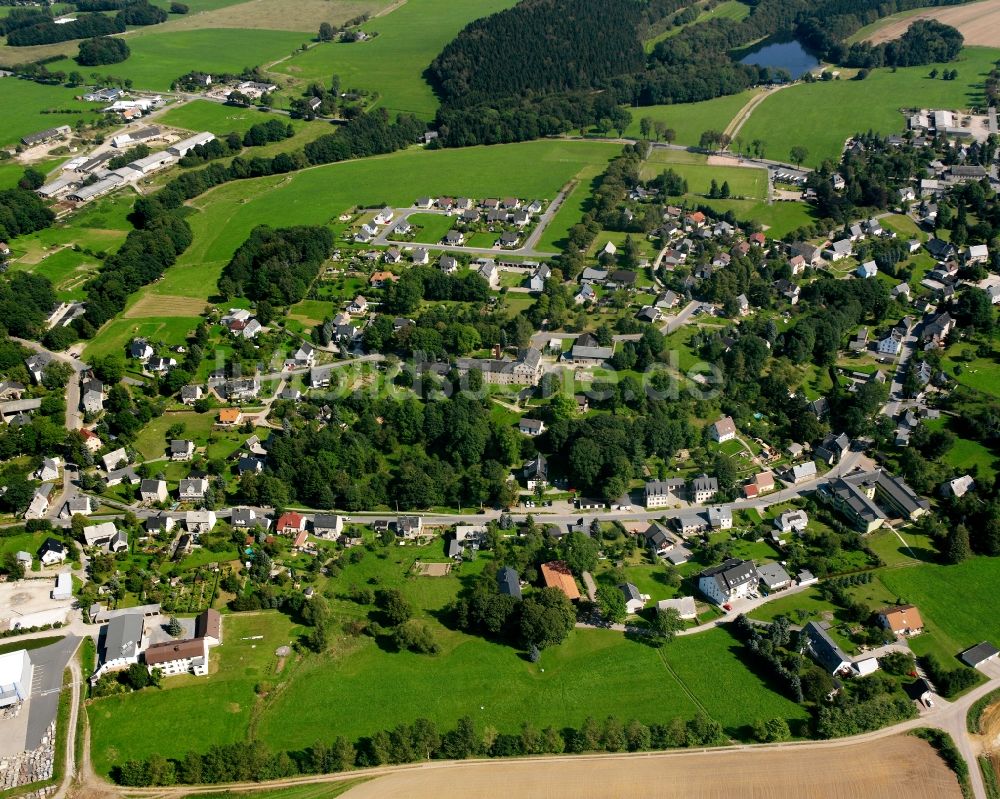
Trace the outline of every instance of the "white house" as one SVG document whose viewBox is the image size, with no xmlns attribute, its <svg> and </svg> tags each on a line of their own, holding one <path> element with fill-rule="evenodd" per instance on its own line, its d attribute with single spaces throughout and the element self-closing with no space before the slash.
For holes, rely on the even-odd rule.
<svg viewBox="0 0 1000 799">
<path fill-rule="evenodd" d="M 187 511 L 185 518 L 185 525 L 188 532 L 210 532 L 214 527 L 217 521 L 215 512 L 210 510 L 201 510 L 197 511 Z"/>
<path fill-rule="evenodd" d="M 144 616 L 140 613 L 127 613 L 111 618 L 105 629 L 99 667 L 91 679 L 95 681 L 105 672 L 122 670 L 139 661 L 139 656 L 145 647 L 146 639 L 144 625 Z"/>
<path fill-rule="evenodd" d="M 343 516 L 330 514 L 315 514 L 313 522 L 313 534 L 317 536 L 336 538 L 340 536 L 343 532 L 344 524 Z"/>
<path fill-rule="evenodd" d="M 542 434 L 546 428 L 543 421 L 534 419 L 522 418 L 519 423 L 519 430 L 522 434 L 534 437 Z"/>
<path fill-rule="evenodd" d="M 714 423 L 710 429 L 711 438 L 718 443 L 722 443 L 736 438 L 736 425 L 731 417 L 726 416 Z"/>
<path fill-rule="evenodd" d="M 0 655 L 0 707 L 8 707 L 25 700 L 31 695 L 33 676 L 33 667 L 27 650 L 22 649 Z"/>
<path fill-rule="evenodd" d="M 806 511 L 799 509 L 784 512 L 775 519 L 775 526 L 784 533 L 793 532 L 801 532 L 806 529 L 809 520 Z"/>
<path fill-rule="evenodd" d="M 165 481 L 152 479 L 144 479 L 140 484 L 140 497 L 142 502 L 147 503 L 165 502 L 168 498 L 167 485 Z"/>
<path fill-rule="evenodd" d="M 645 602 L 649 596 L 642 595 L 634 584 L 630 583 L 626 583 L 619 586 L 619 589 L 624 596 L 626 609 L 627 614 L 636 614 L 645 606 Z"/>
<path fill-rule="evenodd" d="M 804 463 L 795 465 L 791 471 L 791 481 L 796 484 L 814 479 L 817 475 L 816 465 L 814 461 L 809 461 Z"/>
<path fill-rule="evenodd" d="M 168 641 L 149 646 L 144 653 L 144 659 L 149 670 L 160 669 L 165 676 L 192 673 L 197 676 L 204 676 L 208 674 L 208 642 L 204 637 L 179 641 Z"/>
<path fill-rule="evenodd" d="M 867 261 L 861 264 L 857 269 L 855 273 L 859 278 L 866 279 L 872 278 L 876 276 L 878 272 L 876 262 L 872 260 L 873 261 Z"/>
<path fill-rule="evenodd" d="M 656 607 L 658 612 L 662 613 L 668 610 L 673 609 L 677 611 L 681 619 L 688 620 L 696 618 L 696 604 L 694 598 L 689 596 L 679 598 L 663 600 L 658 601 Z"/>
<path fill-rule="evenodd" d="M 183 501 L 190 501 L 204 499 L 206 491 L 208 490 L 208 480 L 204 478 L 186 478 L 179 481 L 179 498 Z"/>
<path fill-rule="evenodd" d="M 705 570 L 699 574 L 698 587 L 709 599 L 721 605 L 747 596 L 758 587 L 759 580 L 756 568 L 753 561 L 730 558 L 719 565 Z"/>
<path fill-rule="evenodd" d="M 88 547 L 108 545 L 118 532 L 114 522 L 108 521 L 94 525 L 86 526 L 82 529 L 85 542 Z"/>
</svg>

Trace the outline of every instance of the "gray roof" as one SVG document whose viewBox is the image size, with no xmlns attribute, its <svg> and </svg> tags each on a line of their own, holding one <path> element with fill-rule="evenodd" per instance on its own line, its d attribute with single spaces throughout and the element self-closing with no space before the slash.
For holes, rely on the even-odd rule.
<svg viewBox="0 0 1000 799">
<path fill-rule="evenodd" d="M 519 583 L 519 576 L 516 570 L 508 566 L 501 569 L 498 573 L 497 577 L 498 587 L 501 594 L 511 596 L 519 599 L 522 595 Z"/>
<path fill-rule="evenodd" d="M 139 654 L 139 648 L 143 633 L 143 615 L 135 613 L 114 617 L 108 623 L 105 640 L 105 660 L 135 657 Z"/>
<path fill-rule="evenodd" d="M 626 601 L 642 601 L 640 593 L 637 587 L 633 583 L 627 583 L 620 585 L 619 588 L 623 594 Z"/>
<path fill-rule="evenodd" d="M 753 582 L 758 579 L 758 574 L 753 561 L 731 558 L 718 565 L 702 571 L 699 577 L 713 577 L 726 594 L 734 587 L 747 583 Z"/>
<path fill-rule="evenodd" d="M 831 673 L 835 673 L 846 663 L 850 663 L 850 660 L 824 629 L 815 622 L 810 622 L 802 629 L 807 639 L 809 648 L 817 662 Z"/>
<path fill-rule="evenodd" d="M 768 563 L 757 567 L 757 572 L 761 582 L 768 588 L 784 583 L 791 582 L 791 577 L 779 563 Z"/>
<path fill-rule="evenodd" d="M 959 658 L 969 666 L 974 667 L 983 662 L 1000 654 L 1000 650 L 988 642 L 982 642 L 960 653 Z"/>
</svg>

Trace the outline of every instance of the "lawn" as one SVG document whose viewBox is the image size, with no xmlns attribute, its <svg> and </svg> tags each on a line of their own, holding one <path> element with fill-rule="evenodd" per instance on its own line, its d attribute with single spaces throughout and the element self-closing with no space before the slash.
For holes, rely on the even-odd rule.
<svg viewBox="0 0 1000 799">
<path fill-rule="evenodd" d="M 237 442 L 241 434 L 235 433 L 229 434 L 217 433 L 212 430 L 216 415 L 209 413 L 199 413 L 191 411 L 166 412 L 153 419 L 140 433 L 135 442 L 136 449 L 146 460 L 165 457 L 167 444 L 166 431 L 173 425 L 181 422 L 185 427 L 185 433 L 181 437 L 193 440 L 196 447 L 203 447 L 208 444 L 210 437 L 214 435 L 219 438 L 231 436 Z"/>
<path fill-rule="evenodd" d="M 100 106 L 75 100 L 74 96 L 81 90 L 58 86 L 44 85 L 31 81 L 14 78 L 0 79 L 0 104 L 3 108 L 3 123 L 0 127 L 0 147 L 17 143 L 22 136 L 49 128 L 64 125 L 75 126 L 80 119 L 89 123 L 101 117 L 98 111 Z"/>
<path fill-rule="evenodd" d="M 723 131 L 743 107 L 761 89 L 752 89 L 738 94 L 724 96 L 696 103 L 659 105 L 643 107 L 628 107 L 634 119 L 626 131 L 626 136 L 637 138 L 640 134 L 640 121 L 643 117 L 665 122 L 667 126 L 675 131 L 677 144 L 697 146 L 702 133 L 707 130 Z M 749 142 L 750 138 L 741 133 L 741 138 Z"/>
<path fill-rule="evenodd" d="M 339 75 L 343 88 L 357 88 L 377 93 L 379 105 L 393 112 L 408 112 L 429 120 L 439 104 L 422 74 L 449 41 L 469 22 L 512 6 L 514 0 L 468 0 L 458 3 L 447 0 L 409 0 L 390 13 L 366 22 L 361 29 L 377 36 L 368 41 L 348 44 L 334 43 L 321 45 L 299 54 L 277 66 L 276 70 L 306 82 L 317 81 L 328 84 L 332 75 Z"/>
<path fill-rule="evenodd" d="M 806 165 L 817 166 L 825 159 L 838 160 L 846 139 L 858 132 L 873 130 L 881 134 L 900 133 L 904 128 L 904 118 L 899 110 L 906 107 L 947 108 L 963 109 L 982 102 L 982 88 L 985 77 L 1000 54 L 1000 50 L 978 47 L 964 48 L 958 61 L 936 67 L 940 69 L 957 69 L 959 77 L 955 81 L 933 80 L 927 76 L 934 65 L 897 69 L 875 69 L 865 81 L 840 80 L 798 84 L 774 93 L 758 106 L 740 132 L 743 141 L 764 140 L 766 157 L 785 160 L 793 146 L 804 145 L 809 152 Z"/>
<path fill-rule="evenodd" d="M 551 197 L 586 165 L 604 166 L 621 148 L 615 144 L 548 140 L 518 144 L 431 151 L 417 149 L 402 151 L 387 156 L 342 162 L 293 174 L 229 183 L 192 201 L 201 212 L 188 217 L 195 234 L 195 242 L 151 290 L 158 294 L 204 298 L 212 295 L 221 269 L 254 226 L 265 220 L 273 226 L 328 223 L 349 207 L 383 203 L 407 208 L 420 194 L 481 197 L 503 195 Z M 532 169 L 521 168 L 530 162 Z"/>
<path fill-rule="evenodd" d="M 90 359 L 111 354 L 124 354 L 124 347 L 133 337 L 144 337 L 157 344 L 175 345 L 182 344 L 201 321 L 201 317 L 179 316 L 170 317 L 153 317 L 140 319 L 124 317 L 116 318 L 103 327 L 97 336 L 88 343 L 84 351 L 84 358 Z"/>
<path fill-rule="evenodd" d="M 131 54 L 127 60 L 103 70 L 118 76 L 131 78 L 139 89 L 168 90 L 175 79 L 193 69 L 212 74 L 241 72 L 244 68 L 264 65 L 286 56 L 313 37 L 315 33 L 246 29 L 205 29 L 178 31 L 157 31 L 154 27 L 128 37 Z M 67 71 L 78 68 L 74 61 L 67 58 L 48 65 L 50 69 Z"/>
<path fill-rule="evenodd" d="M 538 246 L 543 251 L 560 249 L 563 244 L 570 229 L 581 220 L 590 201 L 595 179 L 603 172 L 603 167 L 596 165 L 591 165 L 583 168 L 576 176 L 574 185 L 542 234 Z"/>
<path fill-rule="evenodd" d="M 882 571 L 879 578 L 890 591 L 906 602 L 913 603 L 919 608 L 926 625 L 937 641 L 952 655 L 983 640 L 1000 641 L 1000 598 L 994 589 L 1000 577 L 1000 558 L 976 557 L 956 565 L 923 564 L 919 566 Z"/>
<path fill-rule="evenodd" d="M 767 173 L 766 169 L 731 166 L 716 166 L 703 163 L 670 162 L 662 160 L 646 161 L 640 175 L 647 180 L 656 177 L 666 170 L 671 169 L 687 181 L 689 191 L 687 197 L 696 202 L 702 201 L 709 192 L 712 180 L 720 188 L 725 181 L 729 184 L 731 197 L 738 198 L 765 199 L 767 194 Z"/>
<path fill-rule="evenodd" d="M 451 217 L 440 214 L 413 214 L 407 220 L 416 228 L 414 232 L 413 241 L 434 244 L 440 243 L 447 232 L 455 226 L 455 220 Z"/>
<path fill-rule="evenodd" d="M 185 676 L 166 679 L 164 687 L 90 702 L 88 711 L 92 732 L 92 754 L 95 770 L 106 775 L 113 766 L 129 758 L 145 758 L 156 752 L 171 756 L 181 755 L 191 750 L 204 751 L 212 744 L 245 740 L 256 698 L 254 688 L 256 682 L 275 677 L 277 662 L 275 648 L 291 643 L 298 632 L 288 618 L 276 613 L 257 613 L 226 617 L 223 622 L 224 643 L 211 651 L 212 671 L 208 677 Z M 251 636 L 264 636 L 258 640 L 244 640 Z M 151 727 L 149 719 L 157 719 Z"/>
<path fill-rule="evenodd" d="M 38 264 L 14 263 L 13 271 L 27 271 L 47 277 L 53 285 L 60 300 L 84 300 L 86 295 L 82 288 L 88 277 L 98 269 L 100 262 L 93 256 L 77 251 L 70 247 L 65 247 L 48 254 Z"/>
<path fill-rule="evenodd" d="M 233 131 L 245 133 L 252 125 L 265 122 L 274 117 L 252 108 L 237 108 L 205 100 L 196 100 L 171 108 L 157 118 L 159 123 L 193 131 L 209 131 L 219 136 L 223 136 Z M 281 122 L 289 122 L 294 125 L 304 125 L 304 122 L 282 118 Z"/>
</svg>

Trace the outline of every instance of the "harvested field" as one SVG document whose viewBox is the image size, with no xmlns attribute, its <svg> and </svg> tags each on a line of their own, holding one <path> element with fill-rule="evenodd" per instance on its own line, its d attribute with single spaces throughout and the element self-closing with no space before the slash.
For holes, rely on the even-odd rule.
<svg viewBox="0 0 1000 799">
<path fill-rule="evenodd" d="M 206 305 L 205 301 L 193 298 L 167 295 L 159 295 L 147 293 L 133 305 L 123 314 L 123 318 L 140 318 L 182 316 L 198 316 L 204 311 Z"/>
<path fill-rule="evenodd" d="M 388 5 L 388 0 L 295 0 L 294 4 L 283 0 L 249 0 L 249 1 L 169 20 L 169 30 L 174 31 L 213 28 L 256 28 L 260 29 L 305 32 L 313 32 L 324 21 L 336 25 L 341 25 L 362 14 L 374 15 Z"/>
<path fill-rule="evenodd" d="M 962 795 L 956 778 L 927 743 L 914 737 L 898 736 L 867 743 L 849 745 L 821 744 L 799 749 L 775 749 L 740 752 L 657 753 L 650 756 L 614 756 L 549 759 L 534 761 L 490 761 L 442 767 L 418 767 L 369 781 L 343 794 L 349 799 L 416 799 L 445 796 L 474 796 L 478 799 L 506 799 L 512 796 L 536 796 L 542 793 L 549 799 L 585 799 L 589 797 L 706 799 L 726 796 L 767 797 L 797 797 L 801 799 L 837 799 L 850 796 L 871 799 L 959 799 Z"/>
<path fill-rule="evenodd" d="M 964 37 L 966 45 L 976 45 L 996 47 L 1000 46 L 1000 0 L 982 0 L 984 1 L 966 5 L 930 8 L 916 12 L 905 12 L 888 18 L 874 25 L 871 33 L 865 40 L 876 44 L 897 38 L 903 34 L 913 22 L 919 19 L 934 19 L 958 29 Z"/>
<path fill-rule="evenodd" d="M 452 567 L 452 563 L 431 563 L 416 561 L 413 568 L 416 574 L 421 576 L 438 577 L 442 577 L 447 576 L 450 572 Z"/>
</svg>

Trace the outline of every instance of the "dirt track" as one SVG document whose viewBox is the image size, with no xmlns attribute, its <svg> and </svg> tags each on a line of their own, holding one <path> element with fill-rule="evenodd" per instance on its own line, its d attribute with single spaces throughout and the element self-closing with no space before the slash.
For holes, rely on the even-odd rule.
<svg viewBox="0 0 1000 799">
<path fill-rule="evenodd" d="M 821 799 L 861 798 L 868 799 L 962 799 L 957 780 L 926 742 L 909 736 L 897 736 L 873 742 L 843 746 L 737 752 L 656 754 L 646 757 L 548 760 L 534 763 L 494 761 L 421 771 L 417 769 L 377 778 L 347 791 L 343 799 L 436 799 L 447 796 L 505 799 L 539 796 L 548 799 L 581 799 L 611 797 L 618 799 L 719 799 L 723 797 Z"/>
<path fill-rule="evenodd" d="M 965 45 L 1000 46 L 1000 0 L 982 0 L 984 1 L 966 5 L 931 8 L 914 15 L 901 18 L 877 30 L 867 41 L 877 44 L 897 38 L 903 34 L 913 22 L 919 19 L 934 19 L 957 28 L 965 38 Z"/>
</svg>

